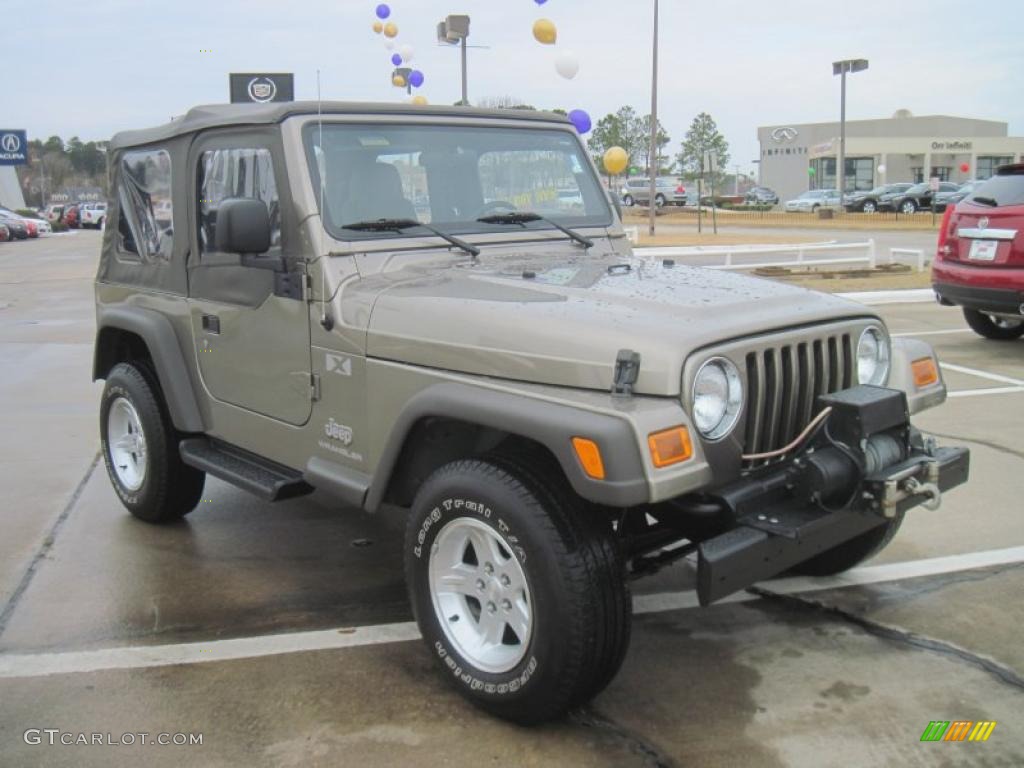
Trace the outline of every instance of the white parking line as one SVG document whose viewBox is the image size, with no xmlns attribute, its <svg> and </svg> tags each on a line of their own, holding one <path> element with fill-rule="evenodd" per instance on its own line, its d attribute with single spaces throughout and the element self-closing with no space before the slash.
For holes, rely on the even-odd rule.
<svg viewBox="0 0 1024 768">
<path fill-rule="evenodd" d="M 995 395 L 1004 394 L 1019 393 L 1024 392 L 1024 387 L 1000 387 L 996 388 L 987 388 L 968 390 L 952 391 L 947 393 L 948 398 L 956 398 Z"/>
<path fill-rule="evenodd" d="M 85 651 L 27 654 L 0 654 L 0 678 L 30 678 L 43 676 L 238 660 L 286 654 L 339 649 L 416 640 L 420 635 L 414 622 L 388 624 L 191 643 L 111 648 Z M 860 568 L 838 576 L 827 578 L 792 577 L 768 582 L 765 586 L 773 592 L 788 594 L 829 589 L 845 588 L 1024 562 L 1024 546 Z M 634 613 L 642 614 L 693 608 L 699 605 L 694 591 L 636 596 L 634 600 Z M 726 598 L 721 603 L 743 602 L 760 599 L 742 591 Z"/>
<path fill-rule="evenodd" d="M 944 369 L 994 381 L 1014 385 L 1020 387 L 1024 387 L 1024 380 L 1009 377 L 999 374 L 992 373 L 951 363 L 940 362 L 940 366 Z"/>
<path fill-rule="evenodd" d="M 840 297 L 856 301 L 866 305 L 873 305 L 935 302 L 934 293 L 931 289 L 901 289 L 897 290 L 884 290 L 836 293 Z"/>
<path fill-rule="evenodd" d="M 958 328 L 956 329 L 912 332 L 894 333 L 890 335 L 893 337 L 913 337 L 950 334 L 973 333 L 972 329 Z"/>
</svg>

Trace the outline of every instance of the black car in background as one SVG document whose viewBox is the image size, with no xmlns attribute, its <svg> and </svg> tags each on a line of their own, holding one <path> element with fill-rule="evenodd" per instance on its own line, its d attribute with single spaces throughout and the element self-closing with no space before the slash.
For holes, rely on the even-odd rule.
<svg viewBox="0 0 1024 768">
<path fill-rule="evenodd" d="M 872 213 L 885 208 L 891 199 L 908 191 L 914 185 L 910 183 L 892 183 L 879 186 L 867 191 L 857 191 L 846 194 L 844 209 L 849 212 L 857 212 Z"/>
<path fill-rule="evenodd" d="M 950 205 L 954 206 L 969 195 L 982 184 L 986 180 L 971 180 L 965 182 L 959 186 L 957 190 L 953 192 L 939 192 L 935 197 L 935 211 L 940 212 L 945 211 L 946 207 Z"/>
<path fill-rule="evenodd" d="M 29 232 L 28 227 L 21 217 L 8 213 L 4 211 L 0 211 L 0 223 L 4 224 L 9 230 L 11 240 L 23 240 L 29 238 Z"/>
<path fill-rule="evenodd" d="M 930 182 L 923 182 L 913 186 L 901 195 L 894 197 L 892 203 L 893 208 L 899 212 L 910 215 L 920 210 L 929 210 L 931 206 L 933 193 Z M 952 182 L 940 182 L 937 194 L 957 192 L 959 185 Z"/>
</svg>

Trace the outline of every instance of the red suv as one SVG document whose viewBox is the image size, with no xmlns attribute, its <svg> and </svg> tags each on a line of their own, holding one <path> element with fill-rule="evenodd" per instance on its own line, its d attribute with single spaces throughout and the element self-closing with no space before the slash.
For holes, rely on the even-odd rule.
<svg viewBox="0 0 1024 768">
<path fill-rule="evenodd" d="M 940 304 L 961 306 L 967 322 L 974 331 L 987 338 L 999 340 L 1012 340 L 1024 336 L 1024 163 L 1000 167 L 994 176 L 976 188 L 959 205 L 947 207 L 940 229 L 937 252 L 932 271 L 933 287 Z"/>
</svg>

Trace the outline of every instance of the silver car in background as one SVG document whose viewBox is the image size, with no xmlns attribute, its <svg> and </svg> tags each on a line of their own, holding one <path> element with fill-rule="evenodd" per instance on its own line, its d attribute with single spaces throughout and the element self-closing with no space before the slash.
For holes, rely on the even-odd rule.
<svg viewBox="0 0 1024 768">
<path fill-rule="evenodd" d="M 660 177 L 656 179 L 655 204 L 658 208 L 668 205 L 684 206 L 688 204 L 686 187 L 673 177 Z M 627 206 L 640 205 L 648 205 L 650 198 L 650 178 L 633 178 L 627 180 L 622 189 L 622 203 Z"/>
<path fill-rule="evenodd" d="M 840 204 L 840 196 L 838 190 L 830 189 L 820 189 L 806 191 L 798 197 L 786 202 L 784 206 L 786 212 L 814 212 L 822 208 L 838 208 Z"/>
</svg>

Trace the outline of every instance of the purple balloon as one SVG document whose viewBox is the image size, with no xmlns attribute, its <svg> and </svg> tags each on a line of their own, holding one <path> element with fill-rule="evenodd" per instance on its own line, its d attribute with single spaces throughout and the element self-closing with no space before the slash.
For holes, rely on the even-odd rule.
<svg viewBox="0 0 1024 768">
<path fill-rule="evenodd" d="M 579 134 L 584 134 L 590 131 L 592 127 L 592 122 L 589 115 L 586 111 L 579 109 L 571 111 L 568 116 L 569 120 L 573 123 Z"/>
<path fill-rule="evenodd" d="M 396 53 L 392 55 L 391 60 L 392 64 L 396 67 L 402 65 L 402 58 L 400 54 Z"/>
<path fill-rule="evenodd" d="M 410 85 L 417 88 L 421 87 L 423 84 L 425 79 L 423 74 L 420 70 L 415 70 L 410 73 L 409 80 Z"/>
<path fill-rule="evenodd" d="M 376 15 L 379 19 L 383 20 L 389 18 L 391 11 L 390 7 L 386 4 L 381 3 L 376 8 Z"/>
<path fill-rule="evenodd" d="M 535 0 L 535 3 L 539 5 L 542 5 L 546 3 L 548 1 L 546 0 Z"/>
</svg>

